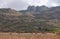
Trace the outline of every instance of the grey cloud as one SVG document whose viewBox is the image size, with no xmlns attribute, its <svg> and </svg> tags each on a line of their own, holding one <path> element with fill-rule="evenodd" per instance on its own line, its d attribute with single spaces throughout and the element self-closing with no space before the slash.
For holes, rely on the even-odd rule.
<svg viewBox="0 0 60 39">
<path fill-rule="evenodd" d="M 2 7 L 3 8 L 4 7 L 4 8 L 12 8 L 12 9 L 23 10 L 26 9 L 29 5 L 35 4 L 32 1 L 34 1 L 35 3 L 40 0 L 39 0 L 36 1 L 36 0 L 35 1 L 34 0 L 0 0 L 0 7 Z M 52 3 L 56 3 L 56 4 L 60 5 L 60 0 L 48 0 L 48 3 L 46 4 L 46 6 L 52 6 Z M 42 4 L 42 3 L 40 3 L 38 5 Z M 31 3 L 31 4 L 28 3 Z M 42 0 L 43 1 L 43 0 Z M 35 5 L 36 5 L 36 4 Z"/>
<path fill-rule="evenodd" d="M 47 6 L 49 7 L 56 6 L 60 6 L 60 0 L 48 0 Z"/>
<path fill-rule="evenodd" d="M 21 10 L 25 9 L 27 9 L 25 8 L 29 5 L 28 4 L 22 1 L 14 1 L 10 3 L 8 3 L 6 7 L 8 7 L 19 10 L 20 8 L 20 10 L 23 9 Z"/>
<path fill-rule="evenodd" d="M 7 2 L 8 3 L 4 5 L 3 3 L 3 7 L 15 9 L 20 10 L 26 9 L 28 5 L 29 4 L 25 2 L 20 0 L 13 0 L 15 1 Z"/>
<path fill-rule="evenodd" d="M 54 2 L 60 4 L 60 0 L 50 0 L 50 2 Z"/>
</svg>

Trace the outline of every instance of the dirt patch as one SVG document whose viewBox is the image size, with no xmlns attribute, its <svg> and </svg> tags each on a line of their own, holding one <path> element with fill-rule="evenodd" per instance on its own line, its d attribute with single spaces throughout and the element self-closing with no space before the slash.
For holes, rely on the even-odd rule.
<svg viewBox="0 0 60 39">
<path fill-rule="evenodd" d="M 37 33 L 0 33 L 0 39 L 60 39 L 60 35 L 58 35 L 46 33 L 45 34 L 39 33 L 35 34 Z"/>
</svg>

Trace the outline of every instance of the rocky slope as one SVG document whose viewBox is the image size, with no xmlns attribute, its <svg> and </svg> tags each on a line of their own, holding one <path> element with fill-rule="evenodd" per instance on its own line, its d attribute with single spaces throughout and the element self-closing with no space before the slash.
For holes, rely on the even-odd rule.
<svg viewBox="0 0 60 39">
<path fill-rule="evenodd" d="M 30 32 L 60 32 L 60 6 L 54 7 L 49 8 L 45 6 L 40 6 L 42 7 L 38 6 L 37 7 L 35 6 L 29 6 L 27 10 L 16 11 L 16 10 L 8 8 L 1 8 L 0 11 L 0 32 L 27 32 L 25 33 Z"/>
</svg>

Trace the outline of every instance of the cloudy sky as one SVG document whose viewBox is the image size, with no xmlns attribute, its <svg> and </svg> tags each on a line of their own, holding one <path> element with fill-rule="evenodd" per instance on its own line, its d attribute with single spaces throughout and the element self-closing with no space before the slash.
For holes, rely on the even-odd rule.
<svg viewBox="0 0 60 39">
<path fill-rule="evenodd" d="M 0 8 L 10 8 L 18 10 L 22 10 L 26 9 L 29 5 L 33 5 L 38 6 L 44 5 L 49 7 L 54 6 L 59 6 L 60 4 L 60 0 L 0 0 Z"/>
</svg>

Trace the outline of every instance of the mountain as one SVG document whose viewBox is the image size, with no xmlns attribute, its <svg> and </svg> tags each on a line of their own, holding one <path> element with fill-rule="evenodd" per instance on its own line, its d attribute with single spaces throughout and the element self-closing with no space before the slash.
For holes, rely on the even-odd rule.
<svg viewBox="0 0 60 39">
<path fill-rule="evenodd" d="M 27 11 L 33 11 L 38 12 L 48 10 L 48 7 L 44 6 L 28 6 Z"/>
<path fill-rule="evenodd" d="M 0 8 L 0 32 L 18 32 L 19 33 L 24 32 L 28 33 L 29 32 L 60 32 L 60 13 L 59 9 L 60 11 L 60 6 L 54 7 L 49 8 L 45 6 L 28 6 L 27 10 L 22 10 L 18 11 L 10 8 Z"/>
</svg>

